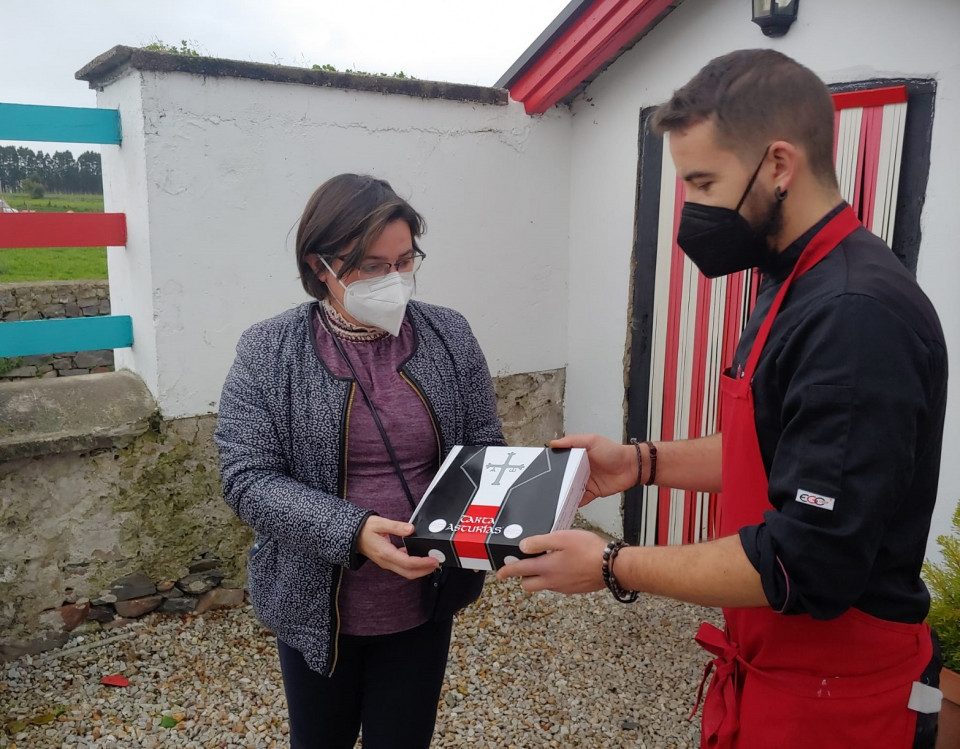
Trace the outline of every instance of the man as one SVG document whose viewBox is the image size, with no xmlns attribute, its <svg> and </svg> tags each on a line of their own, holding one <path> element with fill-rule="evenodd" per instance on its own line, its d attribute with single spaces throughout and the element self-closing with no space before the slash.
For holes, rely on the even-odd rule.
<svg viewBox="0 0 960 749">
<path fill-rule="evenodd" d="M 639 482 L 722 494 L 718 539 L 690 546 L 624 547 L 580 530 L 528 538 L 521 546 L 526 553 L 552 552 L 503 567 L 498 577 L 520 576 L 525 590 L 592 591 L 607 585 L 619 600 L 632 601 L 638 591 L 724 609 L 726 632 L 703 624 L 697 640 L 717 657 L 701 720 L 703 747 L 933 747 L 939 703 L 938 664 L 925 618 L 930 598 L 919 576 L 937 487 L 946 395 L 947 360 L 942 332 L 932 305 L 889 249 L 861 225 L 839 194 L 832 158 L 833 107 L 826 87 L 810 70 L 772 50 L 747 50 L 714 59 L 654 114 L 654 131 L 669 134 L 670 153 L 687 193 L 677 243 L 707 276 L 714 277 L 757 266 L 764 274 L 756 305 L 721 387 L 721 433 L 697 440 L 620 445 L 594 435 L 566 437 L 552 445 L 587 447 L 592 475 L 584 501 L 617 493 Z"/>
</svg>

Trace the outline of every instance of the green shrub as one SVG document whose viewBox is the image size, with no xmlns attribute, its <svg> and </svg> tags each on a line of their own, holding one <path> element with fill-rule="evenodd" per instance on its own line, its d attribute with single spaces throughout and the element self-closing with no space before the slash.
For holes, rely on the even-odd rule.
<svg viewBox="0 0 960 749">
<path fill-rule="evenodd" d="M 0 375 L 3 375 L 20 367 L 23 361 L 22 357 L 11 357 L 9 358 L 0 358 Z"/>
<path fill-rule="evenodd" d="M 45 188 L 43 184 L 34 178 L 28 178 L 22 180 L 20 184 L 21 190 L 29 195 L 32 199 L 40 199 L 44 197 L 45 193 Z"/>
<path fill-rule="evenodd" d="M 960 673 L 960 503 L 957 504 L 952 520 L 953 533 L 949 535 L 940 535 L 937 540 L 943 559 L 942 563 L 935 565 L 928 561 L 923 565 L 923 576 L 931 592 L 931 606 L 927 621 L 938 636 L 942 647 L 944 667 Z"/>
</svg>

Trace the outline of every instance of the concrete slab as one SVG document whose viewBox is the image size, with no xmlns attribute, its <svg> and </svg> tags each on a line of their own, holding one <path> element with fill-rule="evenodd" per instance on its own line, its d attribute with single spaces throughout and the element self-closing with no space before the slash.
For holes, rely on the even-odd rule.
<svg viewBox="0 0 960 749">
<path fill-rule="evenodd" d="M 146 431 L 157 414 L 156 403 L 142 380 L 128 370 L 109 373 L 50 379 L 37 379 L 0 383 L 0 461 L 44 455 L 104 448 L 125 444 Z"/>
</svg>

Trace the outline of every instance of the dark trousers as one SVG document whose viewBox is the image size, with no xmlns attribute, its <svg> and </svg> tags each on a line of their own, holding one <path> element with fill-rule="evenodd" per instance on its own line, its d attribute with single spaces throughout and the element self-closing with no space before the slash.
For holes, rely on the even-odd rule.
<svg viewBox="0 0 960 749">
<path fill-rule="evenodd" d="M 291 749 L 352 749 L 362 728 L 364 749 L 428 749 L 432 737 L 449 648 L 452 620 L 442 623 L 430 622 L 410 630 L 390 635 L 370 636 L 340 635 L 338 642 L 338 655 L 334 674 L 330 677 L 311 671 L 300 652 L 278 640 L 278 648 L 289 714 Z"/>
</svg>

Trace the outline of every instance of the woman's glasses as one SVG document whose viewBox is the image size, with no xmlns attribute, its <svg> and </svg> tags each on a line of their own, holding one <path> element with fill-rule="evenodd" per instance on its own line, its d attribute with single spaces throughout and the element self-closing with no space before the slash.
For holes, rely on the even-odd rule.
<svg viewBox="0 0 960 749">
<path fill-rule="evenodd" d="M 402 258 L 395 263 L 383 262 L 362 262 L 356 269 L 359 279 L 372 279 L 386 276 L 394 269 L 401 273 L 416 272 L 422 264 L 424 254 L 416 249 L 413 253 Z M 342 256 L 335 259 L 343 260 Z"/>
</svg>

